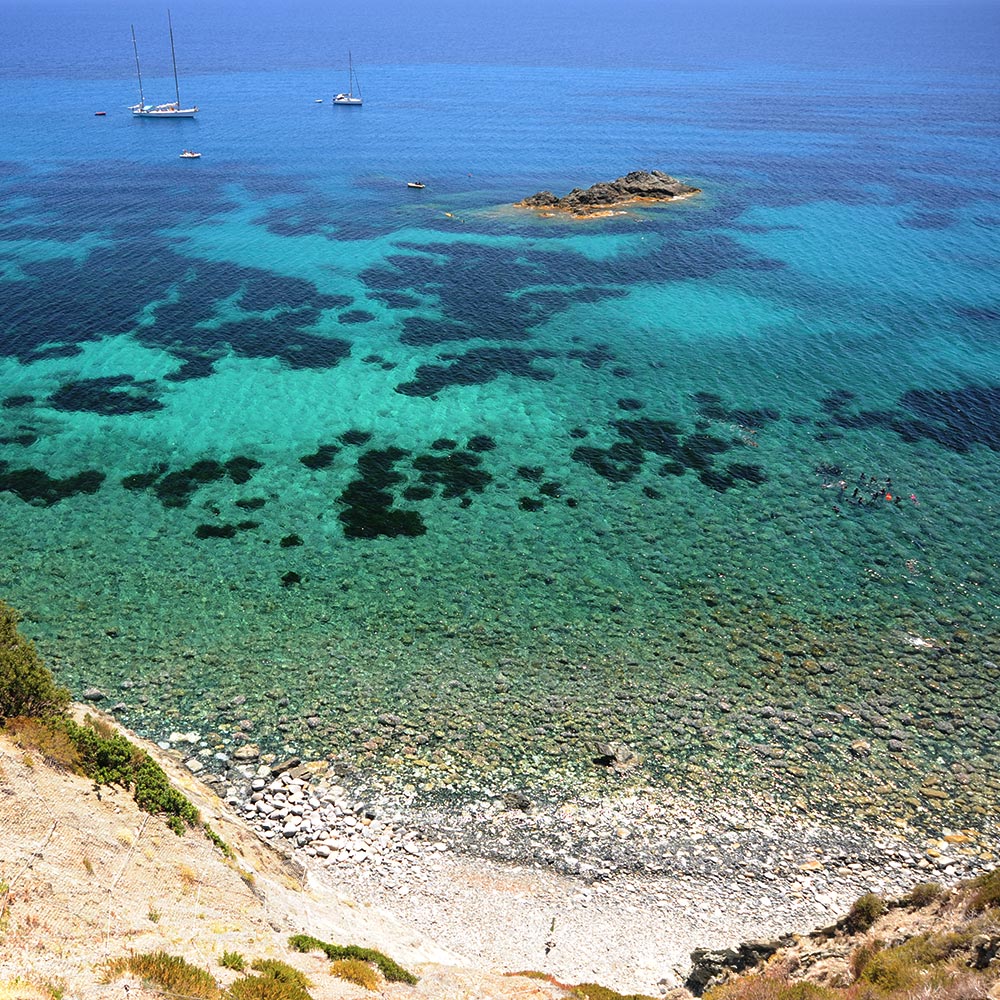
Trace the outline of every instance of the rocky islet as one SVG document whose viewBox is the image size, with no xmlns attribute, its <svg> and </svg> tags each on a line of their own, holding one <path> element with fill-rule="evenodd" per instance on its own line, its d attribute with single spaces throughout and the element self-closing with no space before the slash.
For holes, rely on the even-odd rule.
<svg viewBox="0 0 1000 1000">
<path fill-rule="evenodd" d="M 637 202 L 658 202 L 671 201 L 701 193 L 700 189 L 684 183 L 658 170 L 648 171 L 633 171 L 613 181 L 597 183 L 586 189 L 575 188 L 566 195 L 559 197 L 549 191 L 541 191 L 518 202 L 517 207 L 542 210 L 546 212 L 560 211 L 580 216 L 592 215 Z"/>
</svg>

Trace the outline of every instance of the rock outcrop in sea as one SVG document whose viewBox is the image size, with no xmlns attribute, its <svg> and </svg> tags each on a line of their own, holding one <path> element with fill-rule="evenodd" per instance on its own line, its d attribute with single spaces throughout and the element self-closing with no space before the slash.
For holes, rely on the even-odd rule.
<svg viewBox="0 0 1000 1000">
<path fill-rule="evenodd" d="M 660 171 L 634 171 L 611 182 L 599 182 L 586 189 L 576 188 L 561 198 L 549 191 L 541 191 L 517 203 L 516 207 L 567 212 L 578 215 L 592 215 L 631 203 L 643 201 L 653 202 L 670 201 L 700 193 L 700 189 L 686 184 Z"/>
</svg>

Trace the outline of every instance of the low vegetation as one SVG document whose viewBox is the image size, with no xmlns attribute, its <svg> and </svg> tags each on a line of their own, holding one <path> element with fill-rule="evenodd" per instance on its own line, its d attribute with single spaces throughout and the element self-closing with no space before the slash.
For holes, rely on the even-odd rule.
<svg viewBox="0 0 1000 1000">
<path fill-rule="evenodd" d="M 224 951 L 219 961 L 221 967 L 240 972 L 246 968 L 246 961 L 243 955 L 237 952 L 231 951 Z"/>
<path fill-rule="evenodd" d="M 226 993 L 225 1000 L 312 1000 L 309 988 L 312 984 L 305 975 L 286 963 L 273 959 L 260 959 L 253 962 L 251 967 L 258 975 L 248 975 L 235 981 Z"/>
<path fill-rule="evenodd" d="M 872 927 L 878 918 L 886 912 L 886 905 L 884 899 L 873 893 L 866 893 L 857 899 L 851 907 L 843 922 L 848 933 L 857 933 L 866 931 Z"/>
<path fill-rule="evenodd" d="M 65 991 L 57 984 L 46 982 L 38 982 L 18 976 L 12 979 L 0 981 L 0 1000 L 62 1000 Z"/>
<path fill-rule="evenodd" d="M 346 959 L 354 959 L 374 965 L 380 971 L 387 981 L 404 983 L 412 985 L 418 981 L 417 977 L 377 950 L 350 945 L 344 946 L 327 943 L 308 935 L 300 934 L 290 938 L 289 945 L 298 952 L 323 951 L 331 961 Z"/>
<path fill-rule="evenodd" d="M 970 909 L 974 912 L 980 913 L 991 909 L 996 910 L 1000 909 L 1000 867 L 979 877 L 972 881 L 972 896 L 970 900 Z"/>
<path fill-rule="evenodd" d="M 650 996 L 643 994 L 622 994 L 608 987 L 595 983 L 586 983 L 573 986 L 561 982 L 549 973 L 533 970 L 526 970 L 505 974 L 512 976 L 543 980 L 562 989 L 570 1000 L 654 1000 Z"/>
<path fill-rule="evenodd" d="M 126 974 L 131 974 L 162 990 L 197 1000 L 221 1000 L 221 991 L 214 979 L 208 972 L 180 958 L 159 950 L 153 953 L 135 954 L 109 961 L 104 965 L 102 981 L 108 984 Z"/>
<path fill-rule="evenodd" d="M 834 990 L 803 982 L 791 984 L 763 976 L 759 976 L 753 981 L 728 984 L 714 989 L 705 994 L 707 1000 L 836 1000 L 847 995 Z M 857 995 L 856 1000 L 879 1000 L 874 996 L 870 996 L 863 993 Z"/>
<path fill-rule="evenodd" d="M 19 617 L 15 611 L 0 600 L 0 724 L 17 745 L 39 754 L 48 764 L 86 776 L 95 782 L 95 787 L 117 785 L 131 791 L 138 806 L 146 812 L 163 816 L 171 830 L 181 836 L 187 828 L 202 826 L 205 836 L 228 857 L 233 857 L 230 846 L 206 825 L 202 825 L 194 805 L 171 785 L 163 769 L 144 751 L 111 726 L 89 716 L 80 725 L 66 714 L 70 696 L 66 689 L 59 687 L 29 640 L 18 632 Z"/>
<path fill-rule="evenodd" d="M 634 994 L 623 995 L 609 988 L 593 983 L 586 983 L 570 988 L 570 998 L 579 998 L 579 1000 L 653 1000 L 653 998 L 646 995 Z"/>
<path fill-rule="evenodd" d="M 367 963 L 358 959 L 339 959 L 330 964 L 330 974 L 345 981 L 349 982 L 371 991 L 377 991 L 379 983 L 379 978 L 374 968 Z"/>
<path fill-rule="evenodd" d="M 908 894 L 902 898 L 901 902 L 908 907 L 915 909 L 920 909 L 928 906 L 939 898 L 944 890 L 942 884 L 935 882 L 928 882 L 915 885 Z"/>
<path fill-rule="evenodd" d="M 223 990 L 209 972 L 188 962 L 183 958 L 160 951 L 146 954 L 135 954 L 105 962 L 102 971 L 102 982 L 109 983 L 128 974 L 137 977 L 145 984 L 167 994 L 183 997 L 187 1000 L 313 1000 L 308 988 L 312 985 L 303 973 L 286 963 L 275 959 L 258 959 L 250 965 L 254 973 L 245 975 L 234 981 L 228 989 Z M 245 968 L 245 959 L 236 953 L 225 952 L 221 965 L 241 971 Z M 226 962 L 227 955 L 231 964 Z"/>
<path fill-rule="evenodd" d="M 37 718 L 63 713 L 70 700 L 69 691 L 56 685 L 52 675 L 38 655 L 32 642 L 18 632 L 19 614 L 0 600 L 0 720 L 22 716 Z"/>
<path fill-rule="evenodd" d="M 839 924 L 838 940 L 844 940 L 849 982 L 845 985 L 824 985 L 809 981 L 809 962 L 800 965 L 798 953 L 780 954 L 762 968 L 706 990 L 705 1000 L 932 1000 L 985 1000 L 1000 993 L 1000 868 L 948 891 L 934 882 L 916 886 L 909 894 L 891 905 L 871 893 L 861 897 Z M 925 919 L 902 941 L 898 913 L 903 906 L 912 912 L 936 904 L 930 929 Z M 832 944 L 827 930 L 818 939 L 826 949 Z M 880 916 L 892 909 L 892 919 L 880 922 Z"/>
</svg>

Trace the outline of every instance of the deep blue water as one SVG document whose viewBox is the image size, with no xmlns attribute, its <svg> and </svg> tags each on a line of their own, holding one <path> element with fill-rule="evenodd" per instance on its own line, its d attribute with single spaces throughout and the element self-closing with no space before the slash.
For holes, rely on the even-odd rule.
<svg viewBox="0 0 1000 1000">
<path fill-rule="evenodd" d="M 26 627 L 66 684 L 105 688 L 133 728 L 160 737 L 182 724 L 213 732 L 208 751 L 249 734 L 272 751 L 340 755 L 382 775 L 397 770 L 426 784 L 558 783 L 589 772 L 592 741 L 618 737 L 642 750 L 644 781 L 684 783 L 685 768 L 714 768 L 800 793 L 836 773 L 844 786 L 914 789 L 927 779 L 954 784 L 956 810 L 993 817 L 995 798 L 975 777 L 995 772 L 1000 453 L 1000 211 L 996 191 L 999 12 L 991 3 L 615 4 L 393 4 L 335 13 L 319 3 L 173 5 L 182 100 L 203 108 L 196 121 L 135 122 L 125 108 L 137 99 L 129 24 L 135 24 L 147 100 L 172 99 L 165 9 L 149 3 L 0 3 L 0 97 L 5 108 L 0 194 L 0 596 L 26 613 Z M 703 189 L 694 199 L 589 221 L 538 218 L 510 204 L 542 188 L 563 192 L 639 168 L 662 169 Z M 329 97 L 345 88 L 350 48 L 366 105 L 335 109 Z M 752 751 L 767 745 L 790 766 L 777 777 Z M 846 752 L 854 739 L 867 740 L 872 756 Z"/>
</svg>

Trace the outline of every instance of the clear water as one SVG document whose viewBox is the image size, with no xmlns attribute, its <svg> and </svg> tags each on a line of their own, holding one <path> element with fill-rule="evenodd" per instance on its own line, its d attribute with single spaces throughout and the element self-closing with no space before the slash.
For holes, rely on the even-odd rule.
<svg viewBox="0 0 1000 1000">
<path fill-rule="evenodd" d="M 43 654 L 76 693 L 95 684 L 126 704 L 122 719 L 149 736 L 194 726 L 221 748 L 248 736 L 273 752 L 337 756 L 425 787 L 524 784 L 573 787 L 596 776 L 594 742 L 620 738 L 643 757 L 636 777 L 647 784 L 752 783 L 842 811 L 880 790 L 896 814 L 973 822 L 995 819 L 1000 462 L 1000 206 L 995 192 L 998 11 L 990 4 L 637 5 L 392 4 L 333 15 L 321 4 L 174 4 L 182 100 L 203 107 L 196 121 L 135 122 L 124 108 L 137 97 L 128 24 L 135 22 L 148 101 L 172 98 L 165 19 L 157 4 L 4 4 L 0 92 L 5 110 L 0 215 L 0 596 L 20 609 Z M 692 200 L 592 221 L 537 218 L 510 205 L 542 187 L 562 192 L 638 168 L 660 168 L 704 189 Z M 362 84 L 363 109 L 332 108 L 329 97 L 345 88 L 348 47 Z M 905 797 L 936 781 L 948 801 Z"/>
</svg>

